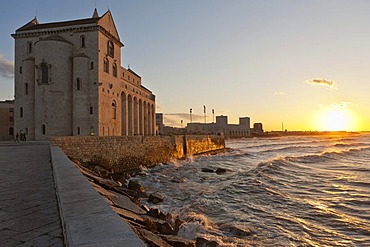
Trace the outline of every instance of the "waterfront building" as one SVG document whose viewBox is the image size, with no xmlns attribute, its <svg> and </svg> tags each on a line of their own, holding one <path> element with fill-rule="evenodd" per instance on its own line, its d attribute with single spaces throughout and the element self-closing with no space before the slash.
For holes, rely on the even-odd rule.
<svg viewBox="0 0 370 247">
<path fill-rule="evenodd" d="M 264 132 L 263 128 L 263 124 L 261 123 L 254 123 L 253 125 L 253 129 L 251 130 L 252 134 L 258 134 L 256 135 L 260 134 L 263 134 Z"/>
<path fill-rule="evenodd" d="M 186 128 L 179 128 L 170 126 L 166 126 L 164 123 L 163 113 L 156 113 L 156 130 L 158 135 L 182 135 L 186 134 Z"/>
<path fill-rule="evenodd" d="M 188 134 L 224 134 L 226 138 L 249 137 L 251 132 L 250 125 L 250 117 L 239 117 L 239 124 L 228 124 L 228 116 L 220 116 L 216 116 L 216 123 L 188 123 L 186 128 Z"/>
<path fill-rule="evenodd" d="M 4 101 L 0 101 L 0 141 L 13 140 L 15 132 L 14 131 L 14 100 L 6 100 Z"/>
<path fill-rule="evenodd" d="M 90 135 L 105 136 L 132 135 L 155 135 L 155 95 L 142 85 L 142 78 L 130 68 L 121 67 L 121 48 L 124 46 L 119 37 L 111 12 L 107 11 L 104 15 L 99 16 L 96 9 L 91 18 L 41 24 L 35 18 L 17 30 L 12 36 L 15 40 L 15 132 L 27 129 L 28 133 L 27 140 L 48 140 L 50 136 L 74 136 L 79 135 L 86 136 Z"/>
</svg>

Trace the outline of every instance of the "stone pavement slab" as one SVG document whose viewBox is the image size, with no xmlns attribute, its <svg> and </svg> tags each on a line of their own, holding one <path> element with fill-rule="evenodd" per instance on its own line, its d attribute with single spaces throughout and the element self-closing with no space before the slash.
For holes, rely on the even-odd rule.
<svg viewBox="0 0 370 247">
<path fill-rule="evenodd" d="M 54 181 L 50 159 L 50 147 L 48 143 L 28 142 L 24 143 L 0 143 L 0 242 L 2 247 L 7 246 L 64 246 L 63 237 Z"/>
</svg>

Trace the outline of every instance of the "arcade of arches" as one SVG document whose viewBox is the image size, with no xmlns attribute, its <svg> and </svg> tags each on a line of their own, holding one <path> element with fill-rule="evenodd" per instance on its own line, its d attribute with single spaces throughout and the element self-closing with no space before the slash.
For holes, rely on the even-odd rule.
<svg viewBox="0 0 370 247">
<path fill-rule="evenodd" d="M 155 111 L 154 104 L 152 104 L 129 94 L 122 92 L 121 95 L 121 125 L 122 135 L 155 135 Z"/>
</svg>

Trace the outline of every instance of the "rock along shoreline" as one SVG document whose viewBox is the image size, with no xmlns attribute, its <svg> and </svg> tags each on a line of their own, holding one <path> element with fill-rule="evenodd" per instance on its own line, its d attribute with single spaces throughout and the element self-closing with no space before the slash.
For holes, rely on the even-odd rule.
<svg viewBox="0 0 370 247">
<path fill-rule="evenodd" d="M 170 213 L 165 214 L 155 207 L 151 208 L 144 204 L 141 204 L 141 200 L 145 199 L 154 204 L 160 203 L 164 200 L 164 196 L 158 192 L 147 194 L 144 187 L 137 181 L 133 179 L 129 180 L 134 173 L 115 174 L 106 170 L 100 166 L 94 165 L 83 164 L 77 161 L 72 161 L 76 166 L 94 188 L 106 201 L 111 207 L 134 231 L 148 246 L 164 247 L 168 246 L 183 247 L 195 247 L 218 246 L 215 241 L 210 241 L 199 236 L 196 240 L 186 239 L 177 235 L 182 222 L 178 216 L 174 216 Z"/>
</svg>

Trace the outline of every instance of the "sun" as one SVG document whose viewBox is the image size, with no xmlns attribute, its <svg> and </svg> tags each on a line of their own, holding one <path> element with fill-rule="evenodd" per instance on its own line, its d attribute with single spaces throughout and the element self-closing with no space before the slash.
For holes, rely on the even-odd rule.
<svg viewBox="0 0 370 247">
<path fill-rule="evenodd" d="M 356 117 L 346 104 L 340 103 L 342 104 L 334 104 L 328 107 L 323 109 L 319 112 L 315 118 L 315 128 L 320 131 L 355 131 L 357 128 L 357 122 Z"/>
</svg>

